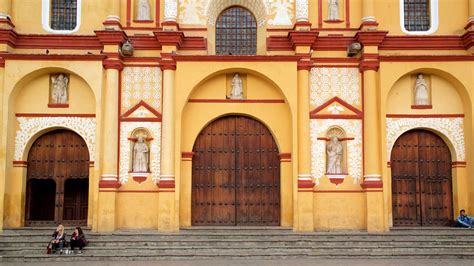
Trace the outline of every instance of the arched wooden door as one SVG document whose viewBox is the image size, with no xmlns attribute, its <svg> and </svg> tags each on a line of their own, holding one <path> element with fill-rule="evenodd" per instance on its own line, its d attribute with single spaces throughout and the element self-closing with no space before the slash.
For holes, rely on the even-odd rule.
<svg viewBox="0 0 474 266">
<path fill-rule="evenodd" d="M 393 226 L 446 226 L 451 224 L 453 219 L 452 200 L 452 193 L 451 156 L 450 151 L 445 142 L 438 136 L 430 131 L 422 130 L 414 130 L 403 134 L 395 143 L 391 155 L 392 191 Z"/>
<path fill-rule="evenodd" d="M 45 134 L 38 138 L 33 144 L 28 155 L 27 178 L 26 207 L 25 224 L 28 226 L 49 226 L 54 224 L 61 223 L 68 225 L 86 225 L 87 221 L 88 196 L 89 154 L 87 146 L 83 139 L 77 134 L 71 131 L 62 129 L 52 131 Z"/>
<path fill-rule="evenodd" d="M 279 152 L 272 135 L 265 125 L 251 118 L 240 116 L 227 116 L 217 119 L 200 132 L 193 149 L 194 154 L 192 176 L 192 225 L 251 225 L 255 226 L 280 225 L 280 167 Z"/>
</svg>

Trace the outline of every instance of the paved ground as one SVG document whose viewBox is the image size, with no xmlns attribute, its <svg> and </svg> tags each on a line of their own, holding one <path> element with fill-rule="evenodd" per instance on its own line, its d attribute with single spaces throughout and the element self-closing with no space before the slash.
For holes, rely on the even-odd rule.
<svg viewBox="0 0 474 266">
<path fill-rule="evenodd" d="M 28 265 L 48 266 L 52 265 L 85 266 L 101 265 L 102 266 L 129 266 L 132 264 L 134 266 L 211 266 L 215 265 L 222 266 L 248 266 L 252 265 L 265 266 L 289 266 L 324 265 L 338 265 L 363 266 L 370 265 L 393 266 L 406 266 L 443 265 L 470 266 L 474 265 L 474 260 L 448 259 L 408 259 L 404 260 L 394 259 L 353 259 L 343 260 L 339 259 L 335 260 L 296 259 L 274 260 L 217 260 L 186 260 L 164 261 L 135 261 L 119 262 L 115 261 L 109 262 L 98 262 L 94 261 L 90 262 L 55 262 L 33 263 L 28 263 Z M 0 265 L 11 266 L 22 266 L 26 263 L 4 263 L 0 262 Z"/>
</svg>

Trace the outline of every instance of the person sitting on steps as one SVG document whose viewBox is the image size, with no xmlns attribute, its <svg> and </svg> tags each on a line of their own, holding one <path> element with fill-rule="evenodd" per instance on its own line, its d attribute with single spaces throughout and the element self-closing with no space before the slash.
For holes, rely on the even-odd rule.
<svg viewBox="0 0 474 266">
<path fill-rule="evenodd" d="M 49 243 L 48 246 L 48 254 L 52 253 L 51 252 L 51 250 L 54 254 L 59 248 L 59 253 L 62 254 L 63 252 L 63 248 L 67 247 L 66 234 L 64 231 L 64 226 L 61 224 L 59 224 L 56 229 L 54 233 L 52 234 L 52 238 Z"/>
<path fill-rule="evenodd" d="M 80 249 L 79 250 L 78 253 L 81 254 L 83 253 L 82 249 L 87 243 L 85 236 L 81 227 L 76 227 L 74 230 L 74 232 L 71 237 L 70 243 L 71 247 L 71 251 L 72 249 L 74 251 L 76 247 Z"/>
<path fill-rule="evenodd" d="M 466 213 L 464 209 L 463 208 L 460 212 L 460 214 L 456 222 L 456 227 L 471 228 L 473 228 L 472 227 L 474 223 L 474 218 L 473 220 L 470 216 L 466 215 Z"/>
</svg>

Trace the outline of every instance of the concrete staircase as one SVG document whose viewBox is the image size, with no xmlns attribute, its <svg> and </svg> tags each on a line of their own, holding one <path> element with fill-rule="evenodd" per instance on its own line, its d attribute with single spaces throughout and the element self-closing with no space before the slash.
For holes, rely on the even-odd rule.
<svg viewBox="0 0 474 266">
<path fill-rule="evenodd" d="M 449 228 L 416 228 L 394 229 L 387 233 L 372 233 L 348 231 L 340 232 L 326 232 L 294 233 L 290 229 L 278 227 L 195 227 L 190 229 L 183 229 L 178 233 L 159 233 L 155 231 L 120 231 L 112 233 L 95 233 L 85 230 L 86 236 L 90 242 L 82 255 L 46 255 L 46 245 L 54 228 L 30 228 L 6 229 L 0 236 L 0 262 L 13 261 L 19 262 L 40 261 L 125 260 L 199 259 L 226 258 L 278 259 L 291 258 L 468 258 L 474 258 L 474 230 Z M 72 234 L 72 228 L 66 228 L 68 235 Z"/>
</svg>

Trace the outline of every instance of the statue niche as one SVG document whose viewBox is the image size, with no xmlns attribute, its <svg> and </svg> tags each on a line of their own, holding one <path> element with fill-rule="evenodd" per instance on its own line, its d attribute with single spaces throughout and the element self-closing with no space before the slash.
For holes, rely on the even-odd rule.
<svg viewBox="0 0 474 266">
<path fill-rule="evenodd" d="M 337 128 L 333 128 L 328 131 L 327 135 L 326 152 L 326 175 L 343 175 L 347 174 L 347 168 L 346 164 L 347 152 L 346 144 L 344 140 L 345 136 L 345 132 L 341 129 Z"/>
<path fill-rule="evenodd" d="M 136 0 L 136 6 L 135 4 L 136 10 L 135 14 L 136 12 L 135 20 L 138 21 L 148 21 L 152 20 L 151 17 L 151 11 L 150 0 Z"/>
<path fill-rule="evenodd" d="M 244 100 L 244 92 L 243 81 L 239 73 L 235 73 L 231 81 L 231 86 L 230 95 L 227 97 L 230 99 Z"/>
<path fill-rule="evenodd" d="M 422 74 L 418 74 L 416 80 L 414 89 L 414 93 L 415 105 L 430 105 L 429 94 L 429 88 L 427 83 Z"/>
<path fill-rule="evenodd" d="M 331 21 L 335 21 L 339 20 L 339 0 L 328 0 L 328 20 Z"/>
<path fill-rule="evenodd" d="M 149 145 L 149 140 L 150 140 L 148 132 L 144 129 L 136 130 L 136 132 L 132 133 L 131 144 L 131 173 L 149 173 L 150 152 Z"/>
<path fill-rule="evenodd" d="M 51 75 L 50 98 L 50 103 L 53 104 L 67 104 L 68 102 L 68 90 L 69 78 L 67 74 L 62 73 L 58 74 Z"/>
</svg>

